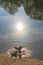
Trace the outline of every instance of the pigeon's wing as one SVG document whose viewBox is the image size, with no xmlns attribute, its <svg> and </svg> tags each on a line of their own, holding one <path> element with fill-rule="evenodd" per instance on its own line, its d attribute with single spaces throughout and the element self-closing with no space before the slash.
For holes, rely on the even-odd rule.
<svg viewBox="0 0 43 65">
<path fill-rule="evenodd" d="M 13 48 L 17 49 L 19 48 L 15 47 Z"/>
</svg>

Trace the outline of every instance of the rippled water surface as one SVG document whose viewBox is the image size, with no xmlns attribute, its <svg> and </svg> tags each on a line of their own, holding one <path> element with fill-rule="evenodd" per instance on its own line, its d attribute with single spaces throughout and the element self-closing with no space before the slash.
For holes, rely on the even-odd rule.
<svg viewBox="0 0 43 65">
<path fill-rule="evenodd" d="M 29 49 L 33 51 L 35 58 L 43 59 L 43 0 L 0 0 L 0 53 L 4 52 L 9 48 L 13 47 L 17 45 L 20 45 L 24 47 L 28 47 Z M 20 21 L 23 25 L 24 29 L 22 31 L 18 31 L 16 28 L 18 22 L 19 23 Z"/>
</svg>

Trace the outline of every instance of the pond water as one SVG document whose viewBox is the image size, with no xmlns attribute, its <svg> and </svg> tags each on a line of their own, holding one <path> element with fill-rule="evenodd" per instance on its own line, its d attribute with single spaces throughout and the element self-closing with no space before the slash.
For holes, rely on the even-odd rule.
<svg viewBox="0 0 43 65">
<path fill-rule="evenodd" d="M 25 13 L 26 15 L 31 17 L 31 18 L 43 20 L 43 0 L 39 1 L 41 0 L 36 1 L 38 0 L 6 0 L 8 1 L 4 0 L 0 0 L 0 16 L 5 16 L 14 15 L 14 17 L 17 12 L 17 15 L 23 15 L 25 11 Z"/>
<path fill-rule="evenodd" d="M 43 59 L 43 0 L 0 0 L 0 53 L 4 52 L 9 48 L 13 47 L 17 45 L 21 45 L 22 46 L 27 47 L 31 50 L 33 51 L 35 58 L 39 59 Z M 18 29 L 16 29 L 17 23 L 22 23 L 24 28 L 23 27 L 22 31 L 18 31 Z M 19 30 L 21 26 L 22 27 L 21 25 L 19 28 Z"/>
</svg>

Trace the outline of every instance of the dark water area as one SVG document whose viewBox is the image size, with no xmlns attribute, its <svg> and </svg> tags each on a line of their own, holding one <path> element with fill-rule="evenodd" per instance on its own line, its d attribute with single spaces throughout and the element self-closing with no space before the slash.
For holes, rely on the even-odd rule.
<svg viewBox="0 0 43 65">
<path fill-rule="evenodd" d="M 0 16 L 9 16 L 9 15 L 14 15 L 17 14 L 17 11 L 19 13 L 18 15 L 20 15 L 20 12 L 21 12 L 21 15 L 23 15 L 25 12 L 27 16 L 30 16 L 30 17 L 35 19 L 43 20 L 43 0 L 0 0 Z M 22 11 L 24 9 L 24 13 Z M 20 11 L 19 10 L 20 10 Z M 18 11 L 19 11 L 19 12 Z"/>
<path fill-rule="evenodd" d="M 34 57 L 34 58 L 39 59 L 43 59 L 43 0 L 0 0 L 0 53 L 2 53 L 6 51 L 10 48 L 18 45 L 22 45 L 21 46 L 29 48 L 31 50 L 32 50 Z M 21 22 L 23 25 L 24 29 L 22 31 L 18 31 L 16 28 L 18 22 Z"/>
</svg>

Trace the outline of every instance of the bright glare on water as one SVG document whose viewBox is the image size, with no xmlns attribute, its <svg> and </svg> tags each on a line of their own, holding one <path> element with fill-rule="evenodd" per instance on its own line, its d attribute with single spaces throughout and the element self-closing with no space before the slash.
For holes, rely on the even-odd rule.
<svg viewBox="0 0 43 65">
<path fill-rule="evenodd" d="M 43 59 L 43 0 L 0 0 L 0 53 L 4 52 L 10 48 L 15 46 L 20 45 L 24 47 L 26 47 L 31 50 L 32 50 L 33 54 L 35 57 L 35 58 L 39 59 Z"/>
</svg>

